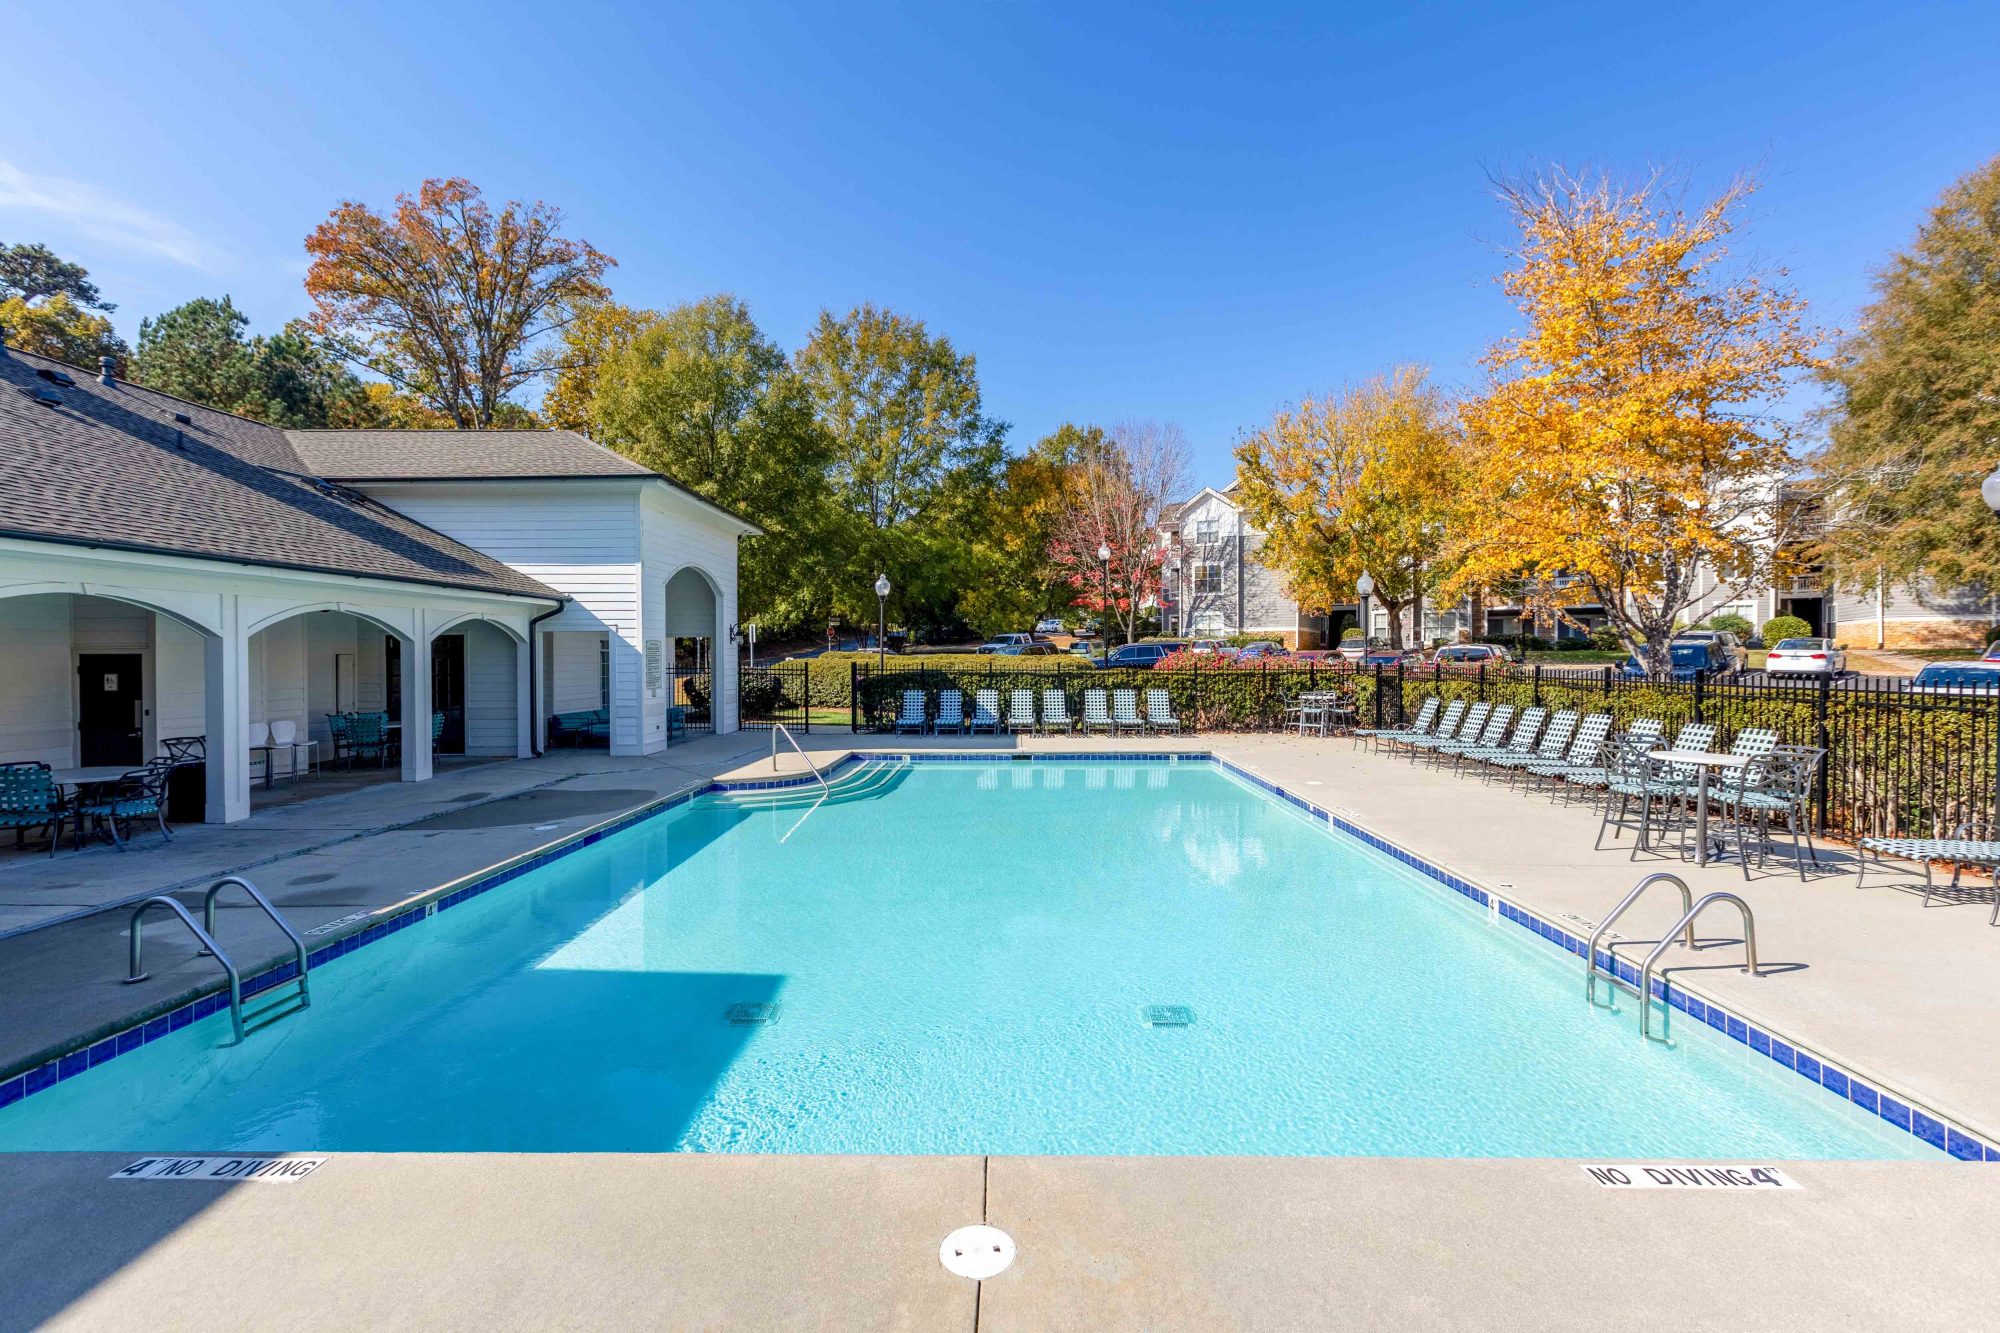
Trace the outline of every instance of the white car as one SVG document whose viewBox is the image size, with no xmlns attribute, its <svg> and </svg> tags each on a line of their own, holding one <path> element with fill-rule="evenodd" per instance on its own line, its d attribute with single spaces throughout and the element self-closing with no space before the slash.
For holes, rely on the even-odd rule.
<svg viewBox="0 0 2000 1333">
<path fill-rule="evenodd" d="M 1197 639 L 1191 641 L 1189 647 L 1193 653 L 1204 655 L 1229 655 L 1231 651 L 1227 643 L 1223 640 L 1209 639 Z"/>
<path fill-rule="evenodd" d="M 1839 676 L 1848 670 L 1845 651 L 1826 638 L 1787 638 L 1779 641 L 1769 650 L 1764 670 L 1772 675 L 1816 675 Z"/>
</svg>

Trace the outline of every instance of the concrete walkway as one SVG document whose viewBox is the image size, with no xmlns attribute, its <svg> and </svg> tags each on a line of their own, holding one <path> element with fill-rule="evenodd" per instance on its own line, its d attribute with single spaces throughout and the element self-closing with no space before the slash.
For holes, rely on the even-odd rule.
<svg viewBox="0 0 2000 1333">
<path fill-rule="evenodd" d="M 1603 1330 L 1609 1321 L 1680 1330 L 1964 1330 L 1990 1326 L 2000 1291 L 1989 1235 L 2000 1197 L 2000 1171 L 1952 1164 L 1804 1163 L 1788 1169 L 1803 1189 L 1745 1194 L 1604 1190 L 1569 1162 L 1231 1158 L 783 1157 L 676 1155 L 338 1155 L 297 1184 L 110 1181 L 126 1155 L 0 1154 L 0 1272 L 8 1275 L 0 1328 L 162 1331 L 279 1327 L 300 1330 L 484 1329 L 887 1330 L 1037 1333 L 1074 1329 L 1193 1333 L 1323 1330 Z M 980 1220 L 1004 1229 L 1019 1246 L 1013 1266 L 980 1284 L 947 1273 L 937 1252 L 949 1231 Z"/>
</svg>

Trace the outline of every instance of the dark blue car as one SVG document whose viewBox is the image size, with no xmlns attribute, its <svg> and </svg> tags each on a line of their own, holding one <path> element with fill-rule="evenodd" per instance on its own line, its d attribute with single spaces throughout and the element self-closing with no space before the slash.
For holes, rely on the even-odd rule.
<svg viewBox="0 0 2000 1333">
<path fill-rule="evenodd" d="M 1726 675 L 1732 671 L 1734 665 L 1727 651 L 1719 642 L 1712 640 L 1676 641 L 1670 645 L 1672 680 L 1684 682 Z M 1628 657 L 1621 667 L 1621 673 L 1629 677 L 1644 678 L 1649 674 L 1636 657 Z"/>
</svg>

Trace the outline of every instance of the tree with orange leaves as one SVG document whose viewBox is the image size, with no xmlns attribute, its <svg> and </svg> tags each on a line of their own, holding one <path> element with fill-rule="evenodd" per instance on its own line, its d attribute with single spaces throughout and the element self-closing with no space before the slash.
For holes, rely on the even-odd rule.
<svg viewBox="0 0 2000 1333">
<path fill-rule="evenodd" d="M 344 201 L 305 241 L 313 261 L 305 285 L 315 305 L 309 323 L 351 358 L 463 428 L 488 428 L 507 413 L 509 394 L 559 368 L 560 352 L 553 338 L 585 306 L 609 297 L 602 277 L 615 262 L 586 243 L 561 235 L 562 213 L 548 204 L 511 201 L 495 213 L 476 186 L 463 179 L 427 180 L 414 197 L 401 194 L 387 219 L 360 202 Z"/>
<path fill-rule="evenodd" d="M 1498 188 L 1519 232 L 1502 285 L 1526 319 L 1526 331 L 1499 343 L 1487 354 L 1490 386 L 1464 409 L 1470 445 L 1465 454 L 1481 517 L 1463 528 L 1458 587 L 1523 580 L 1560 591 L 1565 603 L 1599 602 L 1624 645 L 1656 673 L 1670 669 L 1669 642 L 1682 614 L 1701 601 L 1722 602 L 1768 574 L 1796 507 L 1778 504 L 1796 427 L 1771 414 L 1794 374 L 1814 368 L 1818 337 L 1805 323 L 1804 304 L 1776 271 L 1724 270 L 1728 237 L 1753 184 L 1741 180 L 1692 210 L 1667 196 L 1657 178 L 1632 188 L 1555 171 Z"/>
</svg>

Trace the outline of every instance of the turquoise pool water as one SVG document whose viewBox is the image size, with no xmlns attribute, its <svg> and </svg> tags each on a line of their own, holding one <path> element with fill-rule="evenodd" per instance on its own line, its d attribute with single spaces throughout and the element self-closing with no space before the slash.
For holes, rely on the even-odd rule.
<svg viewBox="0 0 2000 1333">
<path fill-rule="evenodd" d="M 1643 1042 L 1629 996 L 1614 1013 L 1585 1006 L 1578 963 L 1407 868 L 1203 763 L 950 763 L 851 775 L 858 794 L 810 809 L 811 795 L 705 795 L 315 971 L 313 1007 L 230 1048 L 226 1014 L 208 1018 L 0 1111 L 0 1149 L 651 1151 L 1824 1158 L 1942 1156 L 1679 1014 L 1674 1048 Z M 1155 1004 L 1191 1009 L 1188 1027 L 1148 1026 L 1141 1015 Z M 730 1009 L 777 1004 L 768 1025 L 732 1025 Z"/>
</svg>

